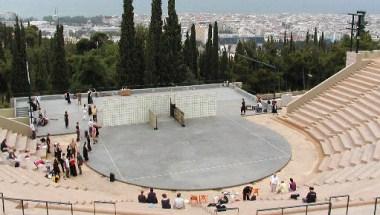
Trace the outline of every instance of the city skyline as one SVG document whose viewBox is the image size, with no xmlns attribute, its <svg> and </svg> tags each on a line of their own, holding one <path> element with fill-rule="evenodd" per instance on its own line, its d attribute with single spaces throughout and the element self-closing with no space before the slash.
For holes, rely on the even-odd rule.
<svg viewBox="0 0 380 215">
<path fill-rule="evenodd" d="M 284 0 L 280 2 L 277 0 L 237 0 L 232 1 L 222 0 L 209 0 L 205 1 L 199 0 L 181 0 L 177 2 L 177 10 L 179 13 L 192 12 L 231 13 L 323 13 L 342 13 L 353 12 L 357 10 L 364 10 L 371 14 L 375 14 L 380 13 L 380 4 L 373 0 L 364 0 L 360 1 L 350 0 L 322 0 L 316 1 L 294 0 Z M 53 15 L 56 7 L 60 16 L 72 16 L 119 15 L 122 13 L 122 0 L 67 0 L 63 1 L 57 0 L 0 0 L 0 12 L 4 12 L 9 11 L 17 13 L 20 17 L 35 17 L 40 18 L 49 15 Z M 134 0 L 135 13 L 142 14 L 150 14 L 150 6 L 151 0 Z M 164 13 L 166 13 L 166 0 L 163 0 L 163 7 Z"/>
</svg>

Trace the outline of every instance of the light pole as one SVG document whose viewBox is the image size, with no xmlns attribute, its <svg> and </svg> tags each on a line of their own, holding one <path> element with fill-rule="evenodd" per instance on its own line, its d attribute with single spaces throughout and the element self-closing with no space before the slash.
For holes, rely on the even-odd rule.
<svg viewBox="0 0 380 215">
<path fill-rule="evenodd" d="M 357 30 L 356 41 L 357 39 L 356 49 L 356 53 L 360 52 L 359 51 L 360 44 L 361 34 L 364 29 L 365 23 L 365 16 L 366 12 L 364 11 L 357 11 L 358 17 Z"/>
<path fill-rule="evenodd" d="M 28 61 L 26 61 L 26 65 L 27 77 L 29 85 L 29 95 L 28 93 L 29 106 L 30 124 L 34 123 L 33 122 L 33 117 L 32 104 L 31 93 L 32 95 L 31 88 L 31 83 L 29 69 Z"/>
</svg>

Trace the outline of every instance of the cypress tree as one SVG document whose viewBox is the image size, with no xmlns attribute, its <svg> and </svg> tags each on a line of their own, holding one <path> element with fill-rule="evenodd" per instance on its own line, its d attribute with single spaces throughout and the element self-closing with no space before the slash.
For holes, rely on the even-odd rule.
<svg viewBox="0 0 380 215">
<path fill-rule="evenodd" d="M 309 29 L 307 32 L 305 41 L 306 45 L 308 45 L 310 41 L 310 36 Z"/>
<path fill-rule="evenodd" d="M 284 32 L 283 45 L 286 46 L 287 42 L 287 31 Z"/>
<path fill-rule="evenodd" d="M 124 0 L 123 9 L 122 21 L 121 28 L 121 36 L 119 44 L 119 51 L 118 74 L 118 83 L 120 87 L 127 85 L 135 85 L 137 81 L 136 78 L 139 72 L 144 72 L 142 71 L 137 71 L 135 65 L 139 59 L 136 59 L 135 51 L 136 47 L 135 48 L 136 35 L 134 23 L 133 0 Z"/>
<path fill-rule="evenodd" d="M 196 41 L 196 34 L 195 25 L 193 24 L 191 28 L 190 45 L 191 64 L 190 68 L 197 80 L 200 80 L 200 75 L 198 71 L 198 51 Z"/>
<path fill-rule="evenodd" d="M 167 72 L 171 77 L 168 79 L 172 82 L 178 83 L 184 81 L 185 72 L 181 65 L 183 61 L 182 47 L 182 43 L 181 26 L 179 23 L 178 16 L 176 12 L 175 5 L 175 0 L 168 0 L 168 16 L 166 19 L 166 23 L 164 29 L 167 36 L 169 49 L 168 56 L 169 61 L 170 59 L 170 66 Z"/>
<path fill-rule="evenodd" d="M 172 56 L 170 53 L 169 35 L 165 33 L 164 32 L 161 36 L 160 45 L 160 54 L 159 69 L 158 73 L 159 75 L 159 85 L 161 86 L 174 85 L 175 83 L 175 75 L 173 72 L 176 63 L 172 62 L 170 58 Z"/>
<path fill-rule="evenodd" d="M 3 42 L 4 41 L 0 40 L 0 60 L 5 61 L 5 56 L 3 48 Z"/>
<path fill-rule="evenodd" d="M 5 47 L 5 45 L 6 36 L 5 33 L 6 33 L 5 30 L 5 24 L 3 27 L 3 25 L 0 21 L 0 60 L 5 61 L 5 57 L 4 50 L 3 43 Z"/>
<path fill-rule="evenodd" d="M 191 68 L 191 54 L 190 43 L 190 39 L 189 32 L 186 32 L 186 38 L 184 43 L 183 54 L 184 58 L 184 62 L 188 68 Z"/>
<path fill-rule="evenodd" d="M 213 75 L 212 66 L 212 52 L 213 48 L 212 39 L 212 31 L 213 29 L 211 24 L 209 24 L 208 33 L 208 38 L 206 44 L 206 49 L 204 54 L 203 65 L 202 69 L 201 74 L 205 79 L 207 81 L 212 80 Z"/>
<path fill-rule="evenodd" d="M 135 56 L 136 60 L 135 65 L 136 71 L 137 71 L 135 79 L 135 84 L 140 85 L 140 86 L 144 85 L 144 81 L 145 61 L 145 53 L 144 51 L 145 47 L 146 33 L 146 29 L 142 26 L 140 26 L 136 31 L 136 39 Z"/>
<path fill-rule="evenodd" d="M 318 34 L 317 29 L 315 26 L 314 33 L 314 38 L 313 36 L 314 41 L 314 45 L 317 46 L 318 46 Z"/>
<path fill-rule="evenodd" d="M 53 41 L 53 57 L 52 61 L 51 82 L 53 87 L 54 85 L 54 89 L 61 93 L 65 91 L 69 90 L 69 76 L 67 66 L 65 49 L 64 42 L 63 30 L 64 30 L 62 25 L 57 25 L 56 30 L 56 32 Z"/>
<path fill-rule="evenodd" d="M 325 48 L 324 33 L 323 31 L 319 40 L 319 46 L 324 52 Z"/>
<path fill-rule="evenodd" d="M 11 89 L 14 94 L 26 94 L 29 90 L 29 86 L 27 73 L 26 60 L 26 54 L 25 35 L 25 31 L 22 23 L 19 23 L 18 17 L 16 17 L 16 23 L 14 29 L 14 38 L 12 48 L 12 55 L 13 59 L 12 63 L 11 84 Z"/>
<path fill-rule="evenodd" d="M 214 81 L 218 81 L 219 79 L 219 41 L 218 30 L 218 26 L 217 22 L 214 23 L 213 36 L 212 53 L 212 63 L 213 79 Z"/>
<path fill-rule="evenodd" d="M 40 29 L 38 32 L 38 46 L 40 47 L 42 43 L 42 33 Z"/>
<path fill-rule="evenodd" d="M 238 63 L 240 59 L 239 60 L 240 56 L 238 55 L 245 55 L 245 51 L 243 45 L 243 44 L 239 39 L 239 41 L 236 48 L 235 55 L 234 59 L 235 63 Z"/>
<path fill-rule="evenodd" d="M 292 32 L 291 31 L 290 40 L 290 51 L 293 52 L 295 51 L 295 46 Z"/>
<path fill-rule="evenodd" d="M 36 57 L 35 68 L 33 69 L 34 71 L 34 80 L 35 90 L 40 91 L 38 92 L 43 92 L 47 90 L 48 90 L 48 81 L 47 76 L 48 78 L 47 69 L 43 62 L 43 52 L 46 50 L 40 49 L 35 53 Z"/>
<path fill-rule="evenodd" d="M 161 67 L 162 54 L 160 51 L 162 28 L 163 23 L 162 20 L 162 10 L 161 6 L 162 4 L 161 0 L 152 0 L 152 9 L 151 19 L 149 27 L 149 32 L 147 41 L 146 66 L 145 83 L 151 85 L 156 85 L 163 80 L 161 80 L 162 73 L 160 74 L 162 71 Z"/>
<path fill-rule="evenodd" d="M 223 50 L 221 59 L 220 64 L 220 78 L 224 80 L 228 79 L 230 78 L 228 72 L 228 55 L 225 47 Z"/>
</svg>

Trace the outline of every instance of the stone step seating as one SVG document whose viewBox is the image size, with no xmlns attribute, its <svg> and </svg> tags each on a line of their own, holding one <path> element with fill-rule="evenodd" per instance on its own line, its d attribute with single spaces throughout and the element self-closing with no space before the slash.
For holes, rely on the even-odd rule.
<svg viewBox="0 0 380 215">
<path fill-rule="evenodd" d="M 380 97 L 379 88 L 377 84 L 380 82 L 380 75 L 371 71 L 361 70 L 340 82 L 326 91 L 315 99 L 306 103 L 295 111 L 282 119 L 307 130 L 311 136 L 318 140 L 321 144 L 325 155 L 330 155 L 334 153 L 339 153 L 352 148 L 352 146 L 359 146 L 376 142 L 380 136 L 380 132 L 375 132 L 379 124 L 370 120 L 377 119 L 380 114 L 380 110 L 371 106 L 371 101 Z M 376 80 L 371 82 L 365 82 L 362 80 L 355 81 L 356 76 L 364 75 L 368 79 Z M 338 103 L 333 99 L 335 98 L 341 99 Z M 329 103 L 335 105 L 327 108 Z M 371 77 L 366 73 L 372 73 Z M 364 85 L 359 85 L 362 83 L 367 83 Z M 332 146 L 323 146 L 330 144 Z M 325 93 L 328 95 L 326 99 Z"/>
<path fill-rule="evenodd" d="M 23 185 L 30 185 L 36 187 L 47 187 L 60 188 L 74 190 L 81 190 L 85 191 L 88 190 L 86 187 L 78 183 L 74 180 L 69 179 L 65 180 L 62 179 L 59 183 L 55 183 L 51 180 L 44 177 L 44 173 L 38 172 L 40 171 L 29 170 L 21 168 L 15 168 L 11 166 L 7 165 L 1 165 L 0 167 L 6 171 L 0 173 L 0 181 L 8 182 L 11 183 L 15 183 Z"/>
<path fill-rule="evenodd" d="M 372 76 L 370 77 L 379 78 L 380 76 L 380 69 L 376 67 L 380 67 L 379 66 L 378 64 L 371 64 L 373 65 L 368 65 L 367 67 L 362 69 L 362 72 L 366 74 L 371 74 Z"/>
<path fill-rule="evenodd" d="M 341 168 L 374 162 L 378 162 L 380 158 L 380 141 L 376 144 L 367 144 L 361 147 L 357 147 L 350 150 L 347 150 L 341 153 L 337 153 L 323 158 L 323 159 L 317 169 L 321 172 Z"/>
<path fill-rule="evenodd" d="M 367 81 L 368 79 L 365 79 L 364 80 L 360 77 L 363 77 L 358 75 L 361 73 L 357 73 L 352 76 L 348 77 L 345 81 L 345 83 L 349 84 L 350 86 L 366 88 L 367 90 L 369 89 L 373 89 L 377 87 L 378 82 L 380 83 L 380 81 L 379 81 L 373 79 L 369 79 L 370 80 L 374 80 L 375 81 Z"/>
<path fill-rule="evenodd" d="M 335 108 L 329 106 L 322 102 L 315 101 L 313 102 L 308 103 L 308 105 L 305 105 L 303 109 L 302 110 L 310 112 L 315 114 L 320 118 L 328 117 L 335 109 Z"/>
<path fill-rule="evenodd" d="M 94 200 L 98 200 L 111 201 L 117 197 L 110 194 L 104 192 L 94 191 L 73 190 L 67 189 L 63 187 L 41 187 L 35 186 L 28 184 L 21 185 L 17 183 L 9 183 L 0 181 L 0 187 L 2 187 L 2 191 L 6 196 L 19 197 L 30 199 L 44 199 L 52 201 L 70 202 L 76 205 L 92 204 Z M 119 200 L 123 198 L 119 196 Z"/>
<path fill-rule="evenodd" d="M 344 81 L 340 82 L 340 85 L 344 87 L 352 90 L 359 93 L 360 94 L 364 94 L 362 93 L 373 89 L 377 87 L 375 85 L 367 84 L 363 85 L 360 83 L 355 82 L 349 79 L 345 79 Z"/>
<path fill-rule="evenodd" d="M 347 99 L 337 96 L 334 94 L 328 91 L 325 91 L 314 99 L 312 100 L 322 100 L 324 99 L 330 101 L 330 103 L 335 103 L 335 106 L 340 107 L 342 107 L 348 104 L 352 103 L 353 102 L 349 99 Z"/>
<path fill-rule="evenodd" d="M 2 142 L 7 136 L 8 130 L 0 128 L 0 142 Z"/>
<path fill-rule="evenodd" d="M 315 175 L 313 179 L 305 183 L 310 186 L 316 186 L 314 185 L 320 186 L 326 184 L 337 184 L 342 185 L 346 182 L 352 182 L 362 180 L 367 180 L 378 179 L 380 176 L 380 162 L 372 162 L 368 164 L 362 164 L 352 167 L 352 166 L 341 169 L 337 169 L 323 172 Z"/>
<path fill-rule="evenodd" d="M 348 87 L 341 83 L 345 81 L 340 81 L 342 82 L 339 82 L 331 88 L 328 90 L 332 90 L 337 91 L 343 94 L 345 94 L 350 97 L 360 97 L 364 92 L 357 89 Z"/>
<path fill-rule="evenodd" d="M 38 153 L 37 150 L 37 139 L 33 140 L 27 137 L 13 132 L 6 129 L 4 129 L 0 128 L 0 142 L 1 142 L 5 139 L 6 139 L 6 143 L 8 147 L 16 149 L 16 155 L 19 154 L 24 154 L 28 150 L 29 154 L 34 155 Z M 45 151 L 44 150 L 44 149 L 40 149 L 40 151 Z M 41 152 L 41 155 L 45 153 Z"/>
<path fill-rule="evenodd" d="M 378 79 L 372 77 L 368 77 L 366 74 L 362 74 L 358 73 L 359 74 L 355 74 L 355 80 L 356 78 L 359 82 L 360 81 L 372 84 L 379 84 L 380 82 Z"/>
<path fill-rule="evenodd" d="M 358 180 L 358 178 L 352 179 L 356 173 L 356 176 L 361 174 L 365 174 L 370 168 L 366 169 L 364 168 L 360 169 L 358 168 L 356 172 L 352 172 L 352 175 L 345 175 L 340 173 L 339 177 L 337 177 L 335 182 L 328 183 L 324 182 L 319 185 L 312 185 L 316 186 L 316 190 L 319 195 L 323 195 L 327 196 L 343 194 L 350 194 L 353 201 L 358 200 L 370 200 L 379 195 L 376 189 L 380 186 L 374 180 L 370 179 Z"/>
<path fill-rule="evenodd" d="M 8 131 L 6 138 L 6 142 L 7 146 L 11 148 L 15 148 L 17 139 L 17 133 L 14 133 L 10 131 Z"/>
</svg>

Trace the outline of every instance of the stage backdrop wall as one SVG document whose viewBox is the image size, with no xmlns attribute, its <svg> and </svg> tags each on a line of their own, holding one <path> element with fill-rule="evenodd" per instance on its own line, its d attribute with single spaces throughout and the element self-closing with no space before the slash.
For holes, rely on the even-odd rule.
<svg viewBox="0 0 380 215">
<path fill-rule="evenodd" d="M 145 123 L 149 122 L 149 110 L 152 110 L 157 116 L 169 116 L 170 112 L 170 99 L 180 109 L 185 113 L 185 119 L 204 117 L 215 116 L 216 114 L 216 94 L 195 92 L 190 92 L 182 91 L 184 92 L 169 93 L 154 93 L 156 94 L 130 96 L 122 97 L 123 96 L 111 97 L 103 101 L 102 103 L 98 105 L 99 113 L 99 118 L 101 121 L 102 126 L 107 127 L 111 126 L 126 125 Z"/>
</svg>

